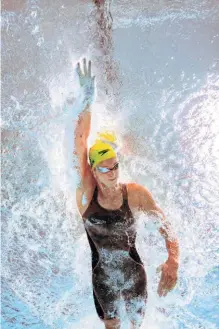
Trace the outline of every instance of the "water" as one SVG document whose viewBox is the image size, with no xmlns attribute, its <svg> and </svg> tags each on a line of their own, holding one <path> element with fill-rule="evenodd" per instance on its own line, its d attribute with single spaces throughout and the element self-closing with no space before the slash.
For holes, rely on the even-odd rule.
<svg viewBox="0 0 219 329">
<path fill-rule="evenodd" d="M 97 79 L 98 96 L 93 115 L 93 130 L 108 126 L 117 132 L 123 145 L 122 180 L 135 181 L 148 187 L 167 216 L 172 221 L 179 238 L 181 249 L 179 279 L 177 288 L 165 298 L 159 298 L 156 293 L 159 278 L 155 270 L 166 258 L 165 243 L 149 223 L 143 226 L 144 218 L 139 222 L 143 227 L 137 241 L 140 254 L 145 263 L 148 275 L 149 293 L 148 309 L 142 328 L 167 329 L 190 328 L 214 329 L 219 327 L 218 308 L 218 271 L 219 161 L 219 7 L 217 1 L 153 1 L 114 1 L 110 7 L 113 23 L 106 5 L 103 22 L 101 14 L 90 1 L 58 1 L 49 5 L 47 1 L 30 1 L 26 3 L 18 2 L 17 6 L 2 12 L 2 213 L 2 328 L 23 328 L 27 327 L 44 329 L 79 328 L 103 328 L 95 313 L 92 296 L 90 250 L 75 204 L 75 176 L 70 167 L 71 158 L 65 144 L 65 122 L 62 118 L 62 103 L 65 96 L 75 86 L 72 64 L 84 55 L 92 58 Z"/>
</svg>

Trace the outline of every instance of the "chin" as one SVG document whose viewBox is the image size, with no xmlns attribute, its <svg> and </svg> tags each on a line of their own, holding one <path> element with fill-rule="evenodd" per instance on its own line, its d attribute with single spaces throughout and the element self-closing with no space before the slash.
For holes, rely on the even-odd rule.
<svg viewBox="0 0 219 329">
<path fill-rule="evenodd" d="M 115 179 L 110 180 L 110 178 L 107 183 L 107 184 L 111 186 L 117 185 L 118 181 L 119 180 L 115 178 Z"/>
</svg>

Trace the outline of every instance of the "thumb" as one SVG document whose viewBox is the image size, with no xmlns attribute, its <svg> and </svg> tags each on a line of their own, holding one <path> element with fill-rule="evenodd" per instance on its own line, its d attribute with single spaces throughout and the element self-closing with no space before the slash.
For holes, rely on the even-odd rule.
<svg viewBox="0 0 219 329">
<path fill-rule="evenodd" d="M 92 86 L 94 86 L 96 80 L 96 76 L 93 76 L 92 79 Z"/>
<path fill-rule="evenodd" d="M 79 78 L 81 76 L 82 72 L 81 70 L 80 63 L 76 63 L 78 64 L 74 66 L 74 72 L 76 72 Z"/>
<path fill-rule="evenodd" d="M 162 271 L 163 267 L 163 263 L 162 265 L 158 266 L 156 270 L 157 274 L 158 274 Z"/>
</svg>

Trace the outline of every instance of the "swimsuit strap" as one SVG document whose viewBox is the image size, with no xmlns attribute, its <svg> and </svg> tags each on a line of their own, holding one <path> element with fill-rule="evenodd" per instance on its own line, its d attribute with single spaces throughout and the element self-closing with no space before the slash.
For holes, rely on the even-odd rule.
<svg viewBox="0 0 219 329">
<path fill-rule="evenodd" d="M 96 185 L 93 196 L 93 201 L 97 201 L 98 190 L 97 185 Z"/>
<path fill-rule="evenodd" d="M 123 200 L 123 206 L 128 207 L 128 197 L 127 188 L 126 184 L 122 184 L 122 188 Z"/>
</svg>

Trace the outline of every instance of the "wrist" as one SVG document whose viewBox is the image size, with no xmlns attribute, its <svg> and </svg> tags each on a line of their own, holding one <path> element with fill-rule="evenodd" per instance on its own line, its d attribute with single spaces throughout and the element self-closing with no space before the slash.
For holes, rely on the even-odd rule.
<svg viewBox="0 0 219 329">
<path fill-rule="evenodd" d="M 168 261 L 166 262 L 172 266 L 176 267 L 178 270 L 179 264 L 179 259 L 178 258 L 173 256 L 169 256 L 167 260 Z"/>
</svg>

